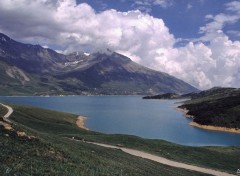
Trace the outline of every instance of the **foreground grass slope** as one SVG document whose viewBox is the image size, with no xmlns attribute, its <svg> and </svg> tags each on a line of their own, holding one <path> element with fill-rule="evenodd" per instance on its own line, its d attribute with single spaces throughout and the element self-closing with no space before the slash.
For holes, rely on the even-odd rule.
<svg viewBox="0 0 240 176">
<path fill-rule="evenodd" d="M 133 136 L 123 135 L 108 135 L 84 130 L 80 129 L 75 125 L 76 115 L 52 111 L 31 107 L 11 105 L 15 111 L 10 118 L 16 122 L 15 131 L 8 131 L 1 128 L 0 143 L 1 154 L 0 159 L 1 164 L 0 169 L 0 175 L 14 174 L 21 175 L 205 175 L 198 173 L 170 167 L 136 157 L 126 154 L 119 150 L 113 149 L 108 149 L 82 142 L 75 141 L 68 139 L 71 137 L 115 145 L 120 144 L 130 148 L 134 148 L 175 160 L 225 171 L 235 173 L 240 164 L 240 147 L 187 147 L 170 143 L 162 140 L 148 140 Z M 17 135 L 16 131 L 25 131 L 29 135 L 37 136 L 36 138 L 20 137 Z"/>
<path fill-rule="evenodd" d="M 203 175 L 189 171 L 184 171 L 186 170 L 172 168 L 149 161 L 128 155 L 120 151 L 107 149 L 93 145 L 65 140 L 61 138 L 47 137 L 39 139 L 34 139 L 30 140 L 23 137 L 19 137 L 14 133 L 3 131 L 5 135 L 7 133 L 9 136 L 0 135 L 1 141 L 1 157 L 0 174 L 5 175 L 67 175 L 71 176 L 76 175 L 82 175 L 86 176 L 91 175 L 149 175 Z"/>
</svg>

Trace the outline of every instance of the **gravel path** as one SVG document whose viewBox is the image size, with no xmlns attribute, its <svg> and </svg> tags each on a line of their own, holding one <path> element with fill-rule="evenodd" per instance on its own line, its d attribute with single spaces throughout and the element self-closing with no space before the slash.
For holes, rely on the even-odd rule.
<svg viewBox="0 0 240 176">
<path fill-rule="evenodd" d="M 1 103 L 0 104 L 8 109 L 7 115 L 6 113 L 3 117 L 3 120 L 8 123 L 13 123 L 8 119 L 13 112 L 13 111 L 12 107 L 5 105 Z"/>
<path fill-rule="evenodd" d="M 128 154 L 143 158 L 158 162 L 159 163 L 170 166 L 195 171 L 212 175 L 219 176 L 234 176 L 234 175 L 219 171 L 218 171 L 211 169 L 195 166 L 187 164 L 174 161 L 158 156 L 144 152 L 137 150 L 121 147 L 109 145 L 97 143 L 91 142 L 86 142 L 88 143 L 97 145 L 108 148 L 119 149 Z"/>
</svg>

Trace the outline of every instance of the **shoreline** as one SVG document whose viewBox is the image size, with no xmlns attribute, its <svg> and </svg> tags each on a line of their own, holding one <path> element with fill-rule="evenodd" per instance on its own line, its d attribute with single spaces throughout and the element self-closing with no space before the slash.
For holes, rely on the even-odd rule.
<svg viewBox="0 0 240 176">
<path fill-rule="evenodd" d="M 240 134 L 240 129 L 231 128 L 223 127 L 214 126 L 208 125 L 202 125 L 192 121 L 193 122 L 189 122 L 188 125 L 198 128 L 201 128 L 202 129 L 215 131 L 228 132 L 233 133 Z M 177 110 L 184 113 L 185 117 L 193 119 L 195 117 L 191 115 L 187 115 L 187 114 L 189 110 L 185 108 L 184 109 L 177 107 L 176 110 Z"/>
<path fill-rule="evenodd" d="M 116 94 L 118 95 L 105 94 L 107 95 L 103 94 L 95 94 L 83 95 L 77 94 L 75 95 L 0 95 L 0 97 L 8 97 L 12 98 L 19 97 L 41 97 L 45 98 L 54 97 L 70 97 L 79 96 L 88 97 L 95 96 L 99 97 L 106 96 L 112 96 L 116 97 L 121 96 L 137 96 L 141 97 L 145 95 L 130 95 L 132 94 L 127 95 L 123 95 L 119 94 L 120 95 Z"/>
<path fill-rule="evenodd" d="M 190 111 L 188 109 L 184 108 L 184 109 L 177 107 L 175 109 L 183 113 L 184 113 L 184 115 L 185 117 L 193 119 L 194 117 L 194 116 L 186 114 Z"/>
<path fill-rule="evenodd" d="M 217 131 L 227 132 L 236 133 L 240 134 L 240 129 L 231 128 L 223 127 L 214 126 L 208 125 L 202 125 L 195 122 L 190 122 L 189 125 L 195 127 L 208 130 Z"/>
<path fill-rule="evenodd" d="M 91 130 L 85 126 L 85 122 L 87 119 L 87 117 L 82 116 L 78 116 L 76 122 L 76 124 L 79 128 L 89 131 Z"/>
</svg>

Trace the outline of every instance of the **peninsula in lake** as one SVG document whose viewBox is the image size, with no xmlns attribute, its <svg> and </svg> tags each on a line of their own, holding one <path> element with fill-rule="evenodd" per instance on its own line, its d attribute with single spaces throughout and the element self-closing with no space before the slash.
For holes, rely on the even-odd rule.
<svg viewBox="0 0 240 176">
<path fill-rule="evenodd" d="M 180 106 L 177 108 L 183 109 L 188 117 L 192 117 L 193 121 L 190 125 L 201 128 L 212 130 L 216 130 L 232 132 L 240 133 L 240 89 L 234 88 L 229 88 L 215 87 L 208 90 L 202 91 L 198 93 L 193 93 L 185 94 L 181 95 L 172 93 L 161 94 L 153 96 L 146 96 L 142 99 L 187 99 L 185 98 L 191 99 L 186 101 Z"/>
<path fill-rule="evenodd" d="M 190 123 L 194 126 L 208 129 L 226 131 L 232 132 L 236 132 L 240 133 L 240 89 L 232 88 L 220 88 L 216 87 L 199 93 L 194 95 L 191 100 L 186 101 L 183 105 L 179 106 L 179 108 L 187 110 L 187 114 L 193 117 L 193 123 Z"/>
</svg>

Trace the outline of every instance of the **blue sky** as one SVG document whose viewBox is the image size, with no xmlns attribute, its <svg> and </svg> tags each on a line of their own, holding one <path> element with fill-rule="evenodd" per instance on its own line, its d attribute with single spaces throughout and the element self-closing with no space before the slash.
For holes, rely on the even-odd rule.
<svg viewBox="0 0 240 176">
<path fill-rule="evenodd" d="M 115 9 L 124 12 L 132 10 L 139 10 L 143 12 L 143 13 L 147 13 L 157 18 L 163 19 L 166 25 L 169 29 L 172 34 L 177 38 L 194 38 L 199 37 L 199 28 L 206 23 L 205 16 L 209 14 L 216 15 L 225 12 L 225 4 L 229 2 L 229 0 L 173 0 L 161 1 L 167 3 L 162 5 L 160 4 L 154 4 L 154 1 L 145 0 L 139 1 L 143 3 L 143 4 L 138 3 L 134 0 L 77 0 L 77 3 L 87 3 L 93 7 L 98 13 L 110 9 Z M 237 24 L 227 26 L 225 30 L 232 30 L 237 28 L 240 29 L 240 22 L 236 23 Z M 239 40 L 240 36 L 229 35 L 234 40 Z M 144 5 L 144 2 L 148 2 L 148 3 Z"/>
<path fill-rule="evenodd" d="M 76 51 L 90 52 L 101 51 L 108 49 L 115 51 L 127 56 L 134 61 L 149 68 L 167 73 L 185 81 L 200 89 L 207 89 L 215 86 L 236 87 L 240 87 L 240 0 L 123 0 L 36 0 L 32 1 L 26 0 L 5 0 L 0 2 L 0 31 L 19 41 L 26 43 L 39 44 L 47 48 L 49 47 L 59 52 L 67 54 Z"/>
</svg>

